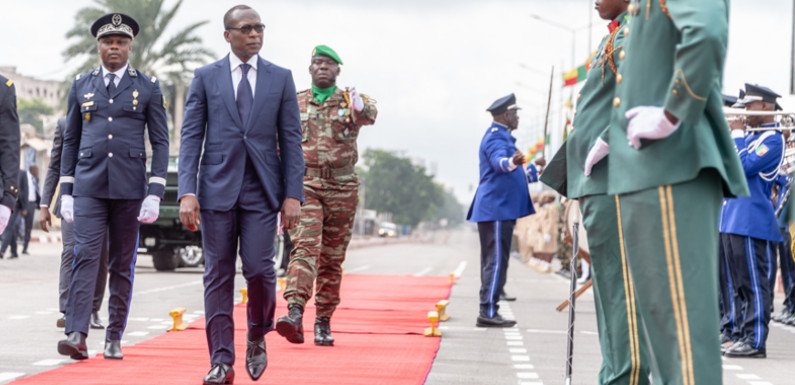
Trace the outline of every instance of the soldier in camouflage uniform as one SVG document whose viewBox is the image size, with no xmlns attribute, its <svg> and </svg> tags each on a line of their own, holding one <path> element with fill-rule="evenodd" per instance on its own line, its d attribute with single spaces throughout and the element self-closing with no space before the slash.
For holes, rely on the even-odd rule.
<svg viewBox="0 0 795 385">
<path fill-rule="evenodd" d="M 304 343 L 302 320 L 305 303 L 312 297 L 313 282 L 317 280 L 315 298 L 317 316 L 314 329 L 316 346 L 332 346 L 334 341 L 330 331 L 330 318 L 340 301 L 339 294 L 342 275 L 342 265 L 351 236 L 358 197 L 358 179 L 353 169 L 358 159 L 357 138 L 360 128 L 374 123 L 377 113 L 375 101 L 357 93 L 354 88 L 342 90 L 336 86 L 336 78 L 339 74 L 342 61 L 331 48 L 321 45 L 314 48 L 309 71 L 312 77 L 312 88 L 298 93 L 298 100 L 301 112 L 302 144 L 306 165 L 304 184 L 305 201 L 298 226 L 288 233 L 294 242 L 287 273 L 287 285 L 283 296 L 288 302 L 289 314 L 278 319 L 275 329 L 291 343 Z"/>
</svg>

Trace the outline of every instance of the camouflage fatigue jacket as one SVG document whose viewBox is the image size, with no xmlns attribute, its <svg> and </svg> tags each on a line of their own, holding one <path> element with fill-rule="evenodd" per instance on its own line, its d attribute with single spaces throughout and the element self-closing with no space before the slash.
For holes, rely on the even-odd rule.
<svg viewBox="0 0 795 385">
<path fill-rule="evenodd" d="M 338 88 L 336 92 L 332 95 L 321 105 L 314 100 L 311 89 L 298 92 L 302 132 L 302 147 L 307 168 L 326 169 L 333 171 L 338 171 L 338 175 L 332 175 L 321 179 L 341 179 L 336 176 L 343 176 L 343 179 L 350 179 L 348 175 L 353 176 L 353 168 L 358 160 L 357 138 L 361 127 L 365 125 L 372 125 L 375 121 L 377 114 L 375 101 L 367 96 L 362 94 L 365 106 L 361 112 L 356 112 L 351 108 L 347 91 Z"/>
</svg>

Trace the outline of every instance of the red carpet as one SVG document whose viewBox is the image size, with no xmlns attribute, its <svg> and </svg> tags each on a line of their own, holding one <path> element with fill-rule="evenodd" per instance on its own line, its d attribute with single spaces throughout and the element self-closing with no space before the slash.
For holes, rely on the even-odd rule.
<svg viewBox="0 0 795 385">
<path fill-rule="evenodd" d="M 450 293 L 448 277 L 426 277 L 346 275 L 342 285 L 342 303 L 331 320 L 335 339 L 335 347 L 316 347 L 312 342 L 312 327 L 314 319 L 314 308 L 309 306 L 304 318 L 306 343 L 301 345 L 290 344 L 275 332 L 267 334 L 269 366 L 262 378 L 257 382 L 251 381 L 244 369 L 245 353 L 245 307 L 239 304 L 235 309 L 236 331 L 235 337 L 237 360 L 234 367 L 236 375 L 235 384 L 277 384 L 372 385 L 423 384 L 439 347 L 440 339 L 423 337 L 421 333 L 427 325 L 426 315 L 438 300 L 448 298 Z M 188 330 L 159 336 L 133 346 L 124 347 L 124 361 L 104 360 L 100 355 L 85 361 L 71 364 L 12 382 L 16 385 L 74 384 L 87 385 L 160 384 L 199 384 L 209 368 L 209 357 L 204 330 L 204 319 L 193 322 Z M 280 297 L 276 318 L 287 312 L 285 302 Z"/>
</svg>

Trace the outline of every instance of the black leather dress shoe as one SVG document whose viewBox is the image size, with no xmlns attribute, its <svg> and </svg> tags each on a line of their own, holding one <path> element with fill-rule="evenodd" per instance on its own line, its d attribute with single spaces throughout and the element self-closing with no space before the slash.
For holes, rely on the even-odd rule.
<svg viewBox="0 0 795 385">
<path fill-rule="evenodd" d="M 757 349 L 747 343 L 743 342 L 733 346 L 724 353 L 724 356 L 734 358 L 766 358 L 766 349 L 764 348 Z"/>
<path fill-rule="evenodd" d="M 104 329 L 105 327 L 103 324 L 102 320 L 100 317 L 99 312 L 92 312 L 89 325 L 91 329 Z"/>
<path fill-rule="evenodd" d="M 275 326 L 278 334 L 286 338 L 290 343 L 300 344 L 304 343 L 304 339 L 302 322 L 303 310 L 303 306 L 296 304 L 288 305 L 288 315 L 280 317 L 277 321 Z"/>
<path fill-rule="evenodd" d="M 251 379 L 255 381 L 259 379 L 267 367 L 267 352 L 264 337 L 262 337 L 256 340 L 247 340 L 246 359 L 246 369 Z"/>
<path fill-rule="evenodd" d="M 490 318 L 482 316 L 478 316 L 476 326 L 479 327 L 495 327 L 499 328 L 512 327 L 517 324 L 515 320 L 509 320 L 503 319 L 500 315 L 496 315 Z"/>
<path fill-rule="evenodd" d="M 120 343 L 120 340 L 106 340 L 103 354 L 105 359 L 112 359 L 119 360 L 123 359 L 123 355 Z"/>
<path fill-rule="evenodd" d="M 56 322 L 56 327 L 61 328 L 65 328 L 65 317 L 63 314 Z"/>
<path fill-rule="evenodd" d="M 230 385 L 234 383 L 234 376 L 235 378 L 234 370 L 231 366 L 226 364 L 221 363 L 219 364 L 214 364 L 213 366 L 206 376 L 204 377 L 203 382 L 204 385 Z"/>
<path fill-rule="evenodd" d="M 85 335 L 79 332 L 73 332 L 68 335 L 66 339 L 58 342 L 58 350 L 59 354 L 69 356 L 73 359 L 78 360 L 88 359 L 88 354 Z"/>
<path fill-rule="evenodd" d="M 500 295 L 498 300 L 510 302 L 516 301 L 517 298 L 513 296 L 509 296 L 508 294 L 503 291 Z"/>
<path fill-rule="evenodd" d="M 333 346 L 334 342 L 334 339 L 331 333 L 330 326 L 330 317 L 317 317 L 315 322 L 314 329 L 314 341 L 315 345 L 320 346 Z"/>
</svg>

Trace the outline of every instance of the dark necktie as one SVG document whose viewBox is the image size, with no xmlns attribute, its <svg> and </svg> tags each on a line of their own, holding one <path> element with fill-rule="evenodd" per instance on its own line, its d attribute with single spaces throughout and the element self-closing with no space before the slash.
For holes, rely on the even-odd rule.
<svg viewBox="0 0 795 385">
<path fill-rule="evenodd" d="M 253 94 L 250 83 L 247 78 L 247 74 L 251 66 L 248 64 L 244 63 L 240 65 L 242 73 L 242 77 L 237 89 L 237 105 L 239 114 L 242 122 L 245 125 L 249 116 L 253 103 Z"/>
<path fill-rule="evenodd" d="M 116 89 L 115 79 L 116 75 L 114 73 L 110 73 L 106 75 L 109 79 L 109 81 L 107 87 L 108 92 L 110 96 L 114 96 L 113 95 Z"/>
</svg>

